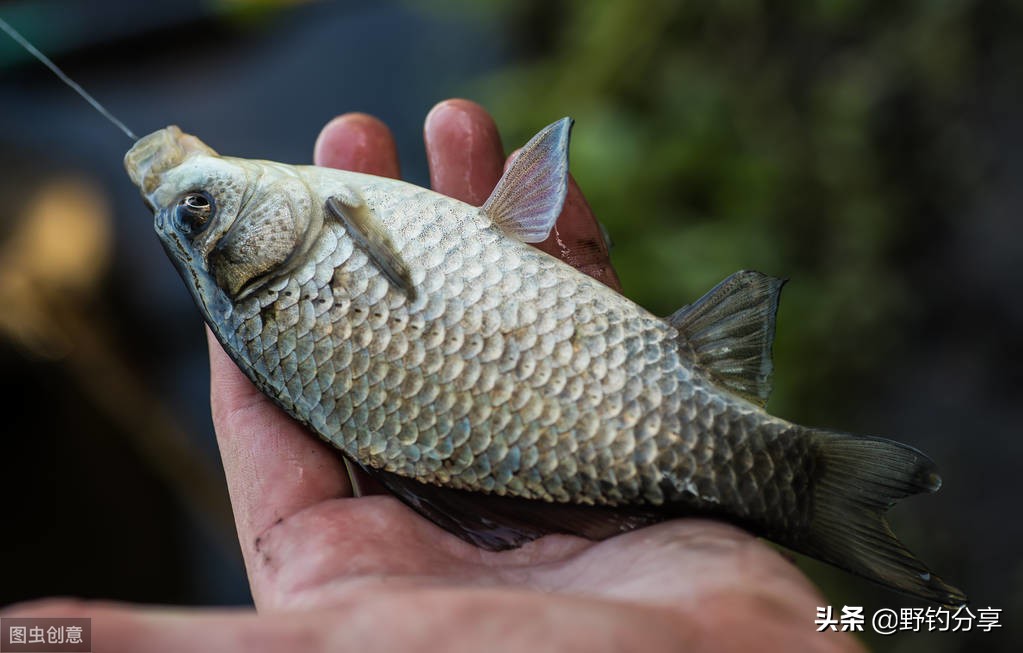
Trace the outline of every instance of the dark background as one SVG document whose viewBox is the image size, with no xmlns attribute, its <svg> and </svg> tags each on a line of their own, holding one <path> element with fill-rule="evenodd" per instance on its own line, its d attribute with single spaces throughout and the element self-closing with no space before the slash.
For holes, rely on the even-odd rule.
<svg viewBox="0 0 1023 653">
<path fill-rule="evenodd" d="M 894 529 L 934 570 L 969 593 L 974 608 L 1001 607 L 1003 628 L 991 633 L 867 635 L 868 644 L 883 651 L 1018 650 L 1023 599 L 1019 489 L 1021 380 L 1023 152 L 1023 6 L 999 1 L 777 3 L 773 2 L 437 2 L 428 9 L 402 2 L 0 2 L 0 13 L 140 135 L 174 123 L 228 154 L 308 163 L 319 127 L 338 113 L 360 109 L 383 118 L 395 131 L 406 179 L 427 183 L 420 124 L 432 104 L 449 96 L 471 97 L 495 113 L 509 150 L 562 114 L 575 117 L 572 170 L 616 244 L 612 254 L 629 296 L 665 315 L 741 267 L 789 278 L 778 319 L 773 413 L 802 423 L 890 437 L 915 445 L 937 460 L 945 482 L 939 495 L 908 500 L 891 512 Z M 120 165 L 130 141 L 4 36 L 0 40 L 0 461 L 0 605 L 53 594 L 199 606 L 250 602 L 209 419 L 205 345 L 199 316 L 151 232 L 151 220 Z M 798 560 L 835 606 L 898 607 L 922 605 L 808 560 Z"/>
</svg>

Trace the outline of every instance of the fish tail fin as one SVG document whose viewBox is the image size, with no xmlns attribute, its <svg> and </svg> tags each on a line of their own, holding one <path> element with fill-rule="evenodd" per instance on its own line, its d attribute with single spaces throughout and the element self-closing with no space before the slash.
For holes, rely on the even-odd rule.
<svg viewBox="0 0 1023 653">
<path fill-rule="evenodd" d="M 813 505 L 809 527 L 796 549 L 856 574 L 910 595 L 947 605 L 962 605 L 967 599 L 964 593 L 936 576 L 895 537 L 883 513 L 901 498 L 921 493 L 937 491 L 942 483 L 935 466 L 926 455 L 909 446 L 881 438 L 864 437 L 822 430 L 808 430 L 809 435 L 818 453 L 816 478 L 813 487 Z"/>
</svg>

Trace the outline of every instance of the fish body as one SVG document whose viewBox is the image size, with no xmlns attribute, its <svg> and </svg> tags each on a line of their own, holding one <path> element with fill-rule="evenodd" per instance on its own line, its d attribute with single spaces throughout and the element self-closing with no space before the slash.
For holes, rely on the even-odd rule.
<svg viewBox="0 0 1023 653">
<path fill-rule="evenodd" d="M 264 393 L 434 522 L 483 547 L 504 549 L 553 531 L 599 538 L 676 516 L 703 515 L 728 519 L 778 542 L 911 594 L 951 604 L 966 598 L 932 574 L 891 535 L 882 513 L 896 500 L 941 484 L 929 458 L 895 442 L 804 428 L 763 411 L 770 388 L 770 348 L 781 281 L 753 272 L 738 272 L 690 306 L 664 319 L 528 244 L 547 237 L 566 194 L 568 119 L 547 127 L 523 149 L 484 207 L 475 207 L 405 182 L 338 170 L 223 157 L 173 126 L 142 138 L 126 156 L 126 168 L 155 214 L 157 232 L 212 329 L 229 354 Z"/>
</svg>

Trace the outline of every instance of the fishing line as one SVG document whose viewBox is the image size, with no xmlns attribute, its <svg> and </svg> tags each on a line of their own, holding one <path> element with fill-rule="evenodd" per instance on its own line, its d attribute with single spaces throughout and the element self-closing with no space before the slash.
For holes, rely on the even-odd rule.
<svg viewBox="0 0 1023 653">
<path fill-rule="evenodd" d="M 67 85 L 74 90 L 94 108 L 121 130 L 133 141 L 138 141 L 137 137 L 127 126 L 114 116 L 102 105 L 79 85 L 71 79 L 47 57 L 29 42 L 18 32 L 4 20 L 0 17 L 0 28 L 31 54 L 46 66 Z"/>
</svg>

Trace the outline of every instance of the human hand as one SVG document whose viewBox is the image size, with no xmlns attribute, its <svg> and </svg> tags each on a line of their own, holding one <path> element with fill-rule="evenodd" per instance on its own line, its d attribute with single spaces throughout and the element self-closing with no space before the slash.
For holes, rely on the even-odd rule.
<svg viewBox="0 0 1023 653">
<path fill-rule="evenodd" d="M 777 650 L 854 651 L 859 645 L 845 634 L 817 633 L 812 619 L 822 600 L 806 579 L 783 557 L 747 533 L 725 524 L 702 520 L 674 520 L 598 542 L 562 535 L 549 536 L 504 553 L 483 551 L 438 528 L 388 495 L 356 497 L 337 451 L 313 437 L 258 392 L 210 336 L 212 409 L 241 545 L 258 614 L 239 610 L 173 610 L 51 600 L 18 608 L 18 616 L 92 616 L 94 650 L 127 651 L 216 650 L 220 651 L 469 650 L 610 649 L 716 651 Z M 505 159 L 495 125 L 483 109 L 462 99 L 438 104 L 426 120 L 425 137 L 433 189 L 477 205 L 483 203 L 500 176 Z M 397 151 L 387 127 L 370 116 L 349 113 L 326 125 L 315 147 L 316 164 L 398 177 Z M 618 289 L 618 283 L 592 213 L 573 181 L 556 233 L 540 247 Z"/>
</svg>

